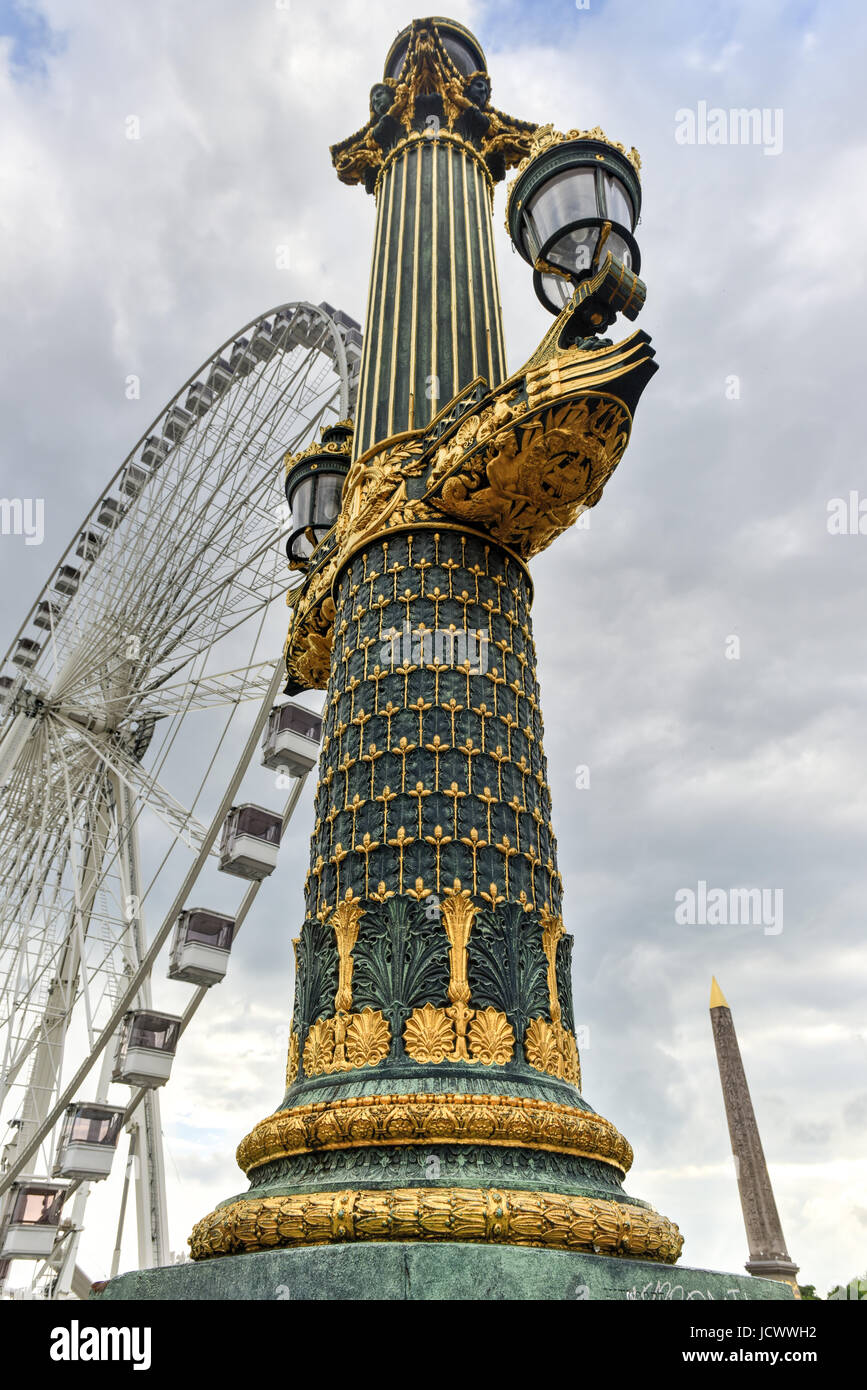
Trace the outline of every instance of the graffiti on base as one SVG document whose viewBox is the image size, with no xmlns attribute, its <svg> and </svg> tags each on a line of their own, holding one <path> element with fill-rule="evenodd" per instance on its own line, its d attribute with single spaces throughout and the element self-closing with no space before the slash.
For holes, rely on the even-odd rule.
<svg viewBox="0 0 867 1390">
<path fill-rule="evenodd" d="M 681 1284 L 672 1284 L 668 1281 L 656 1280 L 655 1289 L 652 1280 L 640 1289 L 635 1285 L 626 1294 L 627 1300 L 642 1301 L 652 1301 L 703 1300 L 715 1301 L 718 1297 L 711 1289 L 693 1289 L 687 1292 Z M 725 1290 L 725 1301 L 742 1299 L 746 1300 L 746 1293 L 736 1287 Z"/>
</svg>

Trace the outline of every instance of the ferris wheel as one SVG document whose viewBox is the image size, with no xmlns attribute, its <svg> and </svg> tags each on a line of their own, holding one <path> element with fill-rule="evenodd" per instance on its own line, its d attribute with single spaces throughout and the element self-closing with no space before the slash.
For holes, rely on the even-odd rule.
<svg viewBox="0 0 867 1390">
<path fill-rule="evenodd" d="M 75 1260 L 91 1184 L 107 1173 L 124 1127 L 130 1136 L 113 1271 L 117 1266 L 130 1174 L 134 1170 L 139 1265 L 164 1264 L 169 1257 L 158 1087 L 166 1082 L 177 1043 L 209 989 L 225 973 L 229 950 L 262 881 L 274 867 L 279 840 L 316 758 L 320 723 L 314 711 L 274 703 L 284 678 L 280 654 L 285 634 L 286 563 L 281 550 L 292 524 L 280 491 L 280 457 L 309 443 L 316 429 L 352 415 L 362 345 L 358 323 L 326 304 L 291 303 L 268 311 L 230 338 L 179 391 L 118 469 L 37 595 L 0 670 L 0 1285 L 14 1259 L 34 1261 L 32 1287 L 40 1296 L 69 1297 L 83 1281 Z M 280 807 L 235 803 L 264 730 L 266 766 L 277 770 Z M 151 989 L 153 965 L 172 937 L 170 978 L 187 985 L 181 1012 L 156 1012 Z M 216 867 L 247 881 L 235 910 L 190 907 Z"/>
</svg>

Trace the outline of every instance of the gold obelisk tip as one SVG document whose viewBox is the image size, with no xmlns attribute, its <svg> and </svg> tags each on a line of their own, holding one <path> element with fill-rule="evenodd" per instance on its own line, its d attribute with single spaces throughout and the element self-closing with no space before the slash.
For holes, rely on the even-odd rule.
<svg viewBox="0 0 867 1390">
<path fill-rule="evenodd" d="M 712 977 L 712 983 L 709 1008 L 712 1010 L 719 1007 L 728 1008 L 728 1003 L 715 977 Z"/>
</svg>

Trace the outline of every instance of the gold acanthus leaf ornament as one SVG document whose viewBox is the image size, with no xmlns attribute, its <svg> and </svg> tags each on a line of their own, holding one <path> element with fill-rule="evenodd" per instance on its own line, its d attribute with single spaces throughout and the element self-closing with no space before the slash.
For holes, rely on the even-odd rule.
<svg viewBox="0 0 867 1390">
<path fill-rule="evenodd" d="M 333 1061 L 334 1051 L 333 1018 L 319 1019 L 309 1028 L 303 1051 L 303 1063 L 305 1075 L 310 1076 L 324 1073 L 330 1070 Z"/>
<path fill-rule="evenodd" d="M 352 1070 L 356 1068 L 374 1066 L 384 1060 L 390 1050 L 391 1034 L 389 1024 L 380 1011 L 367 1007 L 359 1013 L 340 1013 L 335 1016 L 318 1020 L 309 1030 L 303 1053 L 304 1074 L 312 1076 Z"/>
<path fill-rule="evenodd" d="M 581 1077 L 577 1045 L 574 1036 L 559 1023 L 550 1023 L 540 1017 L 529 1022 L 524 1039 L 524 1051 L 527 1062 L 536 1069 L 568 1082 L 580 1089 Z"/>
<path fill-rule="evenodd" d="M 462 890 L 460 879 L 455 879 L 453 889 L 441 906 L 441 921 L 449 943 L 449 1006 L 437 1008 L 430 1003 L 413 1010 L 404 1030 L 404 1044 L 407 1054 L 419 1063 L 438 1063 L 444 1061 L 503 1065 L 513 1056 L 515 1042 L 514 1032 L 505 1014 L 491 1007 L 479 1012 L 469 1007 L 471 992 L 468 980 L 468 943 L 478 909 L 471 900 L 469 890 Z"/>
<path fill-rule="evenodd" d="M 352 953 L 357 942 L 361 918 L 364 914 L 360 901 L 355 897 L 351 888 L 346 891 L 344 900 L 335 908 L 330 920 L 335 933 L 339 963 L 339 981 L 335 999 L 335 1013 L 346 1012 L 351 1009 L 352 999 L 352 981 L 354 962 Z"/>
<path fill-rule="evenodd" d="M 441 1092 L 358 1096 L 289 1107 L 261 1120 L 239 1146 L 236 1159 L 246 1174 L 264 1165 L 293 1155 L 333 1149 L 426 1144 L 440 1142 L 532 1148 L 590 1158 L 612 1165 L 625 1175 L 633 1160 L 631 1145 L 605 1117 L 576 1105 L 499 1095 Z"/>
<path fill-rule="evenodd" d="M 684 1243 L 675 1223 L 647 1207 L 598 1198 L 502 1188 L 420 1187 L 382 1190 L 360 1189 L 240 1198 L 221 1207 L 196 1224 L 190 1240 L 192 1259 L 200 1260 L 272 1248 L 363 1241 L 443 1241 L 525 1246 L 596 1253 L 675 1264 Z"/>
<path fill-rule="evenodd" d="M 415 1061 L 422 1064 L 438 1064 L 444 1061 L 488 1065 L 503 1065 L 513 1058 L 516 1035 L 506 1015 L 490 1006 L 484 1010 L 476 1011 L 467 1007 L 463 1001 L 459 1000 L 450 1006 L 438 1008 L 429 1003 L 412 1011 L 403 1033 L 405 1051 Z"/>
<path fill-rule="evenodd" d="M 347 1026 L 346 1037 L 346 1057 L 352 1067 L 375 1066 L 388 1055 L 391 1039 L 391 1033 L 389 1025 L 380 1011 L 367 1007 L 359 1013 L 353 1014 Z"/>
<path fill-rule="evenodd" d="M 405 479 L 419 475 L 424 469 L 423 442 L 416 433 L 410 437 L 401 436 L 386 448 L 376 446 L 352 464 L 343 486 L 341 508 L 336 527 L 335 538 L 337 549 L 342 551 L 350 542 L 354 547 L 368 534 L 379 530 L 393 511 L 406 499 Z"/>
<path fill-rule="evenodd" d="M 569 1082 L 580 1090 L 581 1083 L 580 1062 L 575 1037 L 562 1025 L 562 1008 L 559 998 L 556 971 L 558 944 L 566 932 L 561 917 L 552 913 L 546 904 L 540 914 L 542 944 L 547 966 L 546 977 L 549 995 L 550 1023 L 542 1018 L 532 1019 L 527 1028 L 524 1040 L 525 1058 L 534 1068 Z"/>
<path fill-rule="evenodd" d="M 403 1037 L 405 1049 L 410 1057 L 418 1063 L 441 1064 L 454 1050 L 454 1026 L 443 1009 L 438 1009 L 429 1002 L 413 1010 L 405 1026 Z"/>
<path fill-rule="evenodd" d="M 504 1064 L 511 1059 L 514 1051 L 515 1039 L 514 1031 L 505 1014 L 489 1006 L 483 1010 L 477 1011 L 468 1029 L 468 1041 L 471 1054 L 479 1062 L 485 1065 Z"/>
<path fill-rule="evenodd" d="M 303 1053 L 304 1071 L 309 1076 L 376 1065 L 385 1059 L 390 1049 L 391 1035 L 390 1027 L 381 1011 L 367 1007 L 360 1012 L 350 1012 L 352 1004 L 353 953 L 359 934 L 360 920 L 365 911 L 351 888 L 346 890 L 344 898 L 329 915 L 330 924 L 334 931 L 338 953 L 338 984 L 334 1002 L 335 1012 L 333 1016 L 317 1020 L 309 1030 Z"/>
<path fill-rule="evenodd" d="M 300 589 L 291 590 L 287 596 L 287 602 L 292 609 L 292 618 L 284 650 L 284 661 L 287 674 L 300 688 L 313 690 L 326 688 L 329 679 L 335 610 L 331 592 L 331 588 L 336 568 L 336 557 L 333 557 L 311 576 L 310 580 Z"/>
</svg>

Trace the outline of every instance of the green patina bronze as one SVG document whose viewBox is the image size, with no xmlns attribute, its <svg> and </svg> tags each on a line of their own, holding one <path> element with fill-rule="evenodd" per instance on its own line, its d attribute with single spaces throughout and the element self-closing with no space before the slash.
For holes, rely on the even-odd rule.
<svg viewBox="0 0 867 1390">
<path fill-rule="evenodd" d="M 648 1262 L 551 1251 L 444 1244 L 397 1243 L 386 1245 L 315 1247 L 264 1252 L 205 1263 L 129 1273 L 96 1288 L 92 1296 L 100 1301 L 174 1300 L 337 1301 L 533 1301 L 546 1300 L 663 1302 L 746 1301 L 792 1301 L 793 1289 L 779 1282 L 686 1267 L 665 1269 Z"/>
</svg>

